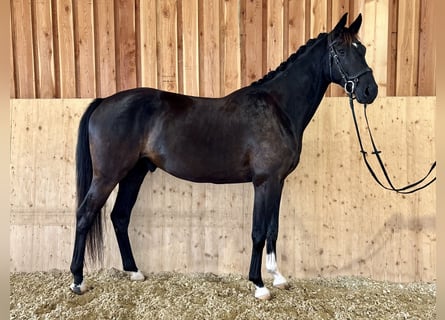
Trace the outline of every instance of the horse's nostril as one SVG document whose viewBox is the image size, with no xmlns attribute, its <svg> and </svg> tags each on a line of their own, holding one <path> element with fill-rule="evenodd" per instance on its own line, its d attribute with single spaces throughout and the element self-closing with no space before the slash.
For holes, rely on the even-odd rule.
<svg viewBox="0 0 445 320">
<path fill-rule="evenodd" d="M 366 96 L 369 96 L 370 95 L 369 88 L 370 87 L 366 87 L 365 92 L 364 92 Z"/>
</svg>

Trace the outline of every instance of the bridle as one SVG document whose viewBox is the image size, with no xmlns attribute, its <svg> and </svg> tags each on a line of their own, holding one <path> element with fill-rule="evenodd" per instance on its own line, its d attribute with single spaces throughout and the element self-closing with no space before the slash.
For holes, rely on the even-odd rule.
<svg viewBox="0 0 445 320">
<path fill-rule="evenodd" d="M 331 35 L 328 36 L 329 58 L 329 69 L 331 82 L 333 80 L 332 75 L 332 61 L 333 61 L 342 78 L 343 82 L 343 87 L 348 96 L 354 95 L 356 86 L 358 83 L 361 76 L 369 72 L 373 73 L 372 72 L 372 68 L 366 67 L 362 70 L 354 74 L 350 75 L 346 72 L 342 65 L 337 51 L 334 46 L 338 41 L 331 41 Z"/>
<path fill-rule="evenodd" d="M 353 103 L 356 87 L 359 81 L 359 77 L 373 70 L 368 67 L 365 68 L 356 74 L 350 75 L 346 72 L 341 63 L 337 51 L 334 46 L 337 41 L 331 41 L 330 34 L 328 38 L 329 56 L 329 69 L 331 81 L 332 81 L 332 61 L 333 61 L 343 80 L 343 87 L 349 98 L 349 103 L 351 110 L 357 135 L 361 153 L 364 161 L 369 171 L 376 182 L 382 187 L 387 190 L 393 191 L 402 194 L 406 194 L 413 193 L 426 187 L 433 183 L 436 179 L 436 176 L 422 186 L 418 186 L 425 181 L 434 169 L 436 165 L 436 161 L 435 160 L 427 174 L 421 179 L 404 187 L 398 188 L 395 187 L 390 179 L 380 155 L 381 151 L 378 150 L 375 144 L 370 128 L 367 115 L 367 104 L 364 104 L 364 116 L 366 124 L 373 150 L 372 154 L 374 154 L 378 160 L 379 164 L 389 186 L 385 186 L 379 179 L 370 164 L 367 158 L 367 153 L 364 149 L 358 125 Z"/>
</svg>

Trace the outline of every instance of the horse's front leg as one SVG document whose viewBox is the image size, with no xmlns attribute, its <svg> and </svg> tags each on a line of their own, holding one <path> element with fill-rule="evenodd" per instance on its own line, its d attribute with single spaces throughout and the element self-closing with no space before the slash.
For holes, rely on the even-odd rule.
<svg viewBox="0 0 445 320">
<path fill-rule="evenodd" d="M 280 203 L 283 184 L 277 179 L 269 179 L 264 182 L 254 186 L 255 188 L 253 217 L 252 230 L 252 238 L 253 244 L 251 261 L 249 275 L 249 280 L 255 284 L 255 297 L 261 299 L 270 299 L 270 292 L 264 285 L 261 274 L 262 253 L 265 245 L 266 238 L 268 238 L 269 230 L 274 216 L 278 216 L 279 205 Z"/>
<path fill-rule="evenodd" d="M 267 235 L 267 248 L 266 265 L 266 269 L 274 278 L 273 282 L 273 286 L 282 289 L 288 289 L 289 285 L 285 277 L 279 272 L 277 264 L 276 252 L 276 245 L 278 230 L 278 224 L 274 225 L 273 222 L 269 227 Z M 278 214 L 277 217 L 278 220 Z M 274 218 L 271 219 L 274 220 Z"/>
<path fill-rule="evenodd" d="M 273 286 L 282 289 L 288 289 L 289 285 L 287 281 L 278 270 L 277 261 L 277 255 L 276 244 L 278 236 L 279 224 L 279 209 L 280 201 L 278 201 L 278 208 L 273 211 L 267 231 L 267 244 L 266 248 L 267 252 L 266 261 L 266 269 L 274 278 L 273 282 Z"/>
<path fill-rule="evenodd" d="M 131 212 L 137 199 L 137 196 L 145 176 L 149 169 L 147 162 L 149 160 L 140 160 L 124 179 L 120 180 L 118 193 L 114 207 L 111 214 L 111 218 L 115 232 L 122 259 L 123 269 L 129 273 L 131 280 L 141 281 L 146 278 L 143 274 L 137 267 L 132 251 L 128 233 L 128 228 L 130 221 Z"/>
</svg>

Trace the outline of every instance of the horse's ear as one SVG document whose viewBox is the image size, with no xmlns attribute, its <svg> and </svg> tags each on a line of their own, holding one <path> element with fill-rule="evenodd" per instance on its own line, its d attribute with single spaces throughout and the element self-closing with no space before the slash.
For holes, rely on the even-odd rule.
<svg viewBox="0 0 445 320">
<path fill-rule="evenodd" d="M 350 25 L 349 29 L 352 34 L 357 34 L 361 26 L 362 22 L 362 17 L 361 13 L 360 13 L 353 23 Z"/>
<path fill-rule="evenodd" d="M 332 31 L 334 33 L 340 33 L 343 29 L 345 26 L 347 21 L 347 17 L 348 13 L 345 13 L 339 21 Z"/>
</svg>

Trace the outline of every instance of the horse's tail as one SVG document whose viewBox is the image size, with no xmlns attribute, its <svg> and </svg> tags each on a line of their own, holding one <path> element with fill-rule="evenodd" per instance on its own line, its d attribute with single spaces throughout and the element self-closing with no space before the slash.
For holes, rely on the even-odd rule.
<svg viewBox="0 0 445 320">
<path fill-rule="evenodd" d="M 77 199 L 77 208 L 79 208 L 86 196 L 91 185 L 93 172 L 91 156 L 89 144 L 89 132 L 88 127 L 91 114 L 95 111 L 103 99 L 97 98 L 90 104 L 84 113 L 80 121 L 78 132 L 78 137 L 76 151 L 76 177 Z M 100 211 L 95 216 L 92 226 L 87 236 L 87 246 L 89 255 L 94 263 L 97 259 L 102 262 L 103 252 L 103 237 L 102 216 Z"/>
</svg>

